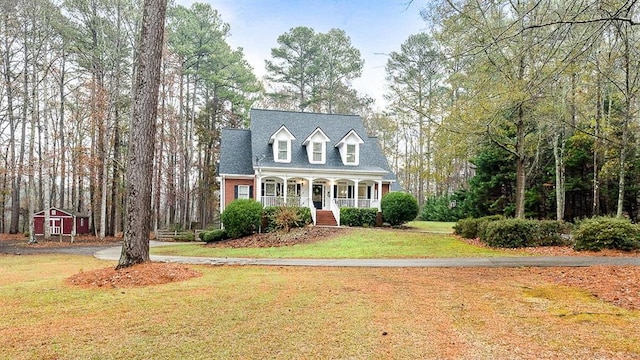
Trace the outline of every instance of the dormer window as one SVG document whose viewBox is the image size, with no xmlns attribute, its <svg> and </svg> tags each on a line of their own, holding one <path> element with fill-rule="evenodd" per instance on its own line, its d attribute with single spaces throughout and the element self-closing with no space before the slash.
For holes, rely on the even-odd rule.
<svg viewBox="0 0 640 360">
<path fill-rule="evenodd" d="M 356 162 L 356 145 L 354 144 L 347 144 L 346 147 L 346 163 L 351 164 L 355 164 Z"/>
<path fill-rule="evenodd" d="M 323 156 L 323 143 L 318 142 L 314 142 L 313 145 L 313 162 L 322 162 Z"/>
<path fill-rule="evenodd" d="M 278 143 L 278 151 L 277 160 L 279 161 L 286 162 L 288 158 L 288 142 L 283 140 L 279 140 Z"/>
<path fill-rule="evenodd" d="M 360 145 L 364 143 L 361 137 L 353 130 L 351 130 L 334 146 L 339 149 L 342 161 L 344 165 L 355 166 L 359 165 Z"/>
<path fill-rule="evenodd" d="M 269 144 L 271 144 L 273 149 L 273 157 L 275 162 L 286 163 L 291 163 L 291 142 L 296 139 L 291 132 L 283 125 L 273 134 L 271 136 L 269 140 Z"/>
<path fill-rule="evenodd" d="M 316 128 L 303 142 L 303 146 L 306 146 L 308 158 L 310 164 L 326 164 L 326 143 L 330 141 L 328 137 L 320 128 Z"/>
</svg>

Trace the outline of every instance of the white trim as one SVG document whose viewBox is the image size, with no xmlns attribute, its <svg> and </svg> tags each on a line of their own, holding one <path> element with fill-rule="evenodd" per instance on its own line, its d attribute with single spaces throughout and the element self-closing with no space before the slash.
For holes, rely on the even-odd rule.
<svg viewBox="0 0 640 360">
<path fill-rule="evenodd" d="M 319 132 L 324 139 L 323 141 L 328 142 L 332 141 L 330 139 L 319 126 L 303 141 L 302 145 L 305 146 L 307 146 L 311 141 L 314 136 Z"/>
<path fill-rule="evenodd" d="M 239 180 L 254 179 L 256 175 L 248 175 L 242 174 L 244 175 L 236 174 L 221 174 L 221 180 L 226 180 L 226 178 L 237 179 Z"/>
<path fill-rule="evenodd" d="M 384 175 L 390 173 L 385 170 L 370 170 L 348 169 L 321 169 L 299 168 L 292 168 L 270 167 L 262 167 L 261 170 L 262 170 L 261 177 L 270 176 L 265 173 L 269 171 L 273 173 L 285 173 L 291 176 L 295 175 L 303 178 L 307 174 L 320 174 L 325 177 L 333 175 L 330 174 L 335 174 L 335 176 L 345 176 L 343 174 L 347 174 L 351 175 L 355 174 L 362 175 Z"/>
<path fill-rule="evenodd" d="M 271 135 L 269 140 L 269 144 L 273 144 L 276 139 L 277 139 L 279 134 L 283 131 L 285 131 L 289 140 L 296 140 L 295 136 L 289 131 L 285 125 L 282 125 L 278 130 Z"/>
</svg>

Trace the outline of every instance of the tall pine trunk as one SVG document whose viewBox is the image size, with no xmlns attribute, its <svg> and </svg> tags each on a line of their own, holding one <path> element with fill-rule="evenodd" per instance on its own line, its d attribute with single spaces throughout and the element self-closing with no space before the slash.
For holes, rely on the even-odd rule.
<svg viewBox="0 0 640 360">
<path fill-rule="evenodd" d="M 158 93 L 160 78 L 164 28 L 167 0 L 144 0 L 142 26 L 137 62 L 138 67 L 134 91 L 134 100 L 129 139 L 129 153 L 126 173 L 127 205 L 127 227 L 124 235 L 122 251 L 117 269 L 123 268 L 149 260 L 149 236 L 151 220 L 151 201 L 156 120 L 158 107 Z"/>
</svg>

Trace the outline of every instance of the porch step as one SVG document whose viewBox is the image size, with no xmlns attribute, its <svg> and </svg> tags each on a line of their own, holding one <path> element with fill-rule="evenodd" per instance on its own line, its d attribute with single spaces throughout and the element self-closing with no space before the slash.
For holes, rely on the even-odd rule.
<svg viewBox="0 0 640 360">
<path fill-rule="evenodd" d="M 316 225 L 319 226 L 338 226 L 337 222 L 331 210 L 317 210 L 316 213 Z"/>
</svg>

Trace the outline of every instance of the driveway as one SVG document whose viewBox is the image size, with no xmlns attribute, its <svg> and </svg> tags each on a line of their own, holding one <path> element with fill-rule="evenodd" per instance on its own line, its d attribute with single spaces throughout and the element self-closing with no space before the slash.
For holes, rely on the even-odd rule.
<svg viewBox="0 0 640 360">
<path fill-rule="evenodd" d="M 629 265 L 640 266 L 640 257 L 591 257 L 587 256 L 581 257 L 572 256 L 560 257 L 535 256 L 521 257 L 490 257 L 468 258 L 439 258 L 405 259 L 290 259 L 268 258 L 216 258 L 151 255 L 151 261 L 191 264 L 226 265 L 292 266 L 348 267 L 580 267 L 602 265 Z M 97 259 L 118 261 L 122 247 L 112 247 L 98 251 L 94 255 Z M 151 241 L 149 246 L 169 246 L 178 243 L 164 243 Z"/>
</svg>

